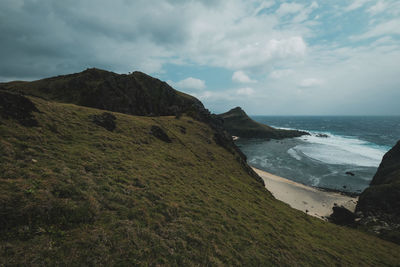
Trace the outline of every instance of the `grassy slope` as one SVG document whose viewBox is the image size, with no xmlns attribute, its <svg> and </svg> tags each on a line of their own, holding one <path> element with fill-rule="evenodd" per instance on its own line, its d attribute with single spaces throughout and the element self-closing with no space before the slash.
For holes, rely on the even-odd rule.
<svg viewBox="0 0 400 267">
<path fill-rule="evenodd" d="M 113 133 L 92 123 L 87 116 L 104 111 L 67 104 L 53 103 L 31 98 L 42 113 L 34 113 L 41 127 L 25 128 L 10 120 L 0 119 L 0 221 L 2 225 L 0 234 L 0 265 L 14 264 L 27 265 L 64 264 L 68 265 L 87 264 L 97 265 L 122 264 L 165 264 L 262 265 L 266 263 L 288 265 L 397 265 L 400 261 L 400 247 L 354 230 L 326 223 L 295 210 L 276 200 L 257 182 L 243 171 L 233 155 L 214 143 L 212 130 L 203 123 L 189 122 L 190 118 L 156 117 L 138 117 L 115 113 L 117 126 Z M 148 134 L 152 125 L 163 126 L 173 143 L 165 143 Z M 182 127 L 186 127 L 186 135 L 182 131 Z"/>
</svg>

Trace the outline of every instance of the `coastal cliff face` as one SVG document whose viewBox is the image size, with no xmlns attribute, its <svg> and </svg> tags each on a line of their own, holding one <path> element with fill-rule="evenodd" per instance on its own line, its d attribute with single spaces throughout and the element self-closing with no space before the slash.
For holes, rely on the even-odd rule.
<svg viewBox="0 0 400 267">
<path fill-rule="evenodd" d="M 385 154 L 375 176 L 374 176 L 370 186 L 360 195 L 356 210 L 361 216 L 360 224 L 368 230 L 376 233 L 381 237 L 395 242 L 400 244 L 400 140 L 392 149 Z"/>
<path fill-rule="evenodd" d="M 218 129 L 218 120 L 204 110 L 191 115 L 191 110 L 180 116 L 138 116 L 72 104 L 48 101 L 45 95 L 38 97 L 15 94 L 19 89 L 15 86 L 12 92 L 0 90 L 0 266 L 39 266 L 48 265 L 87 266 L 174 265 L 182 266 L 201 265 L 223 266 L 238 265 L 252 266 L 273 265 L 293 266 L 299 264 L 319 266 L 344 265 L 350 266 L 367 265 L 396 265 L 400 260 L 400 247 L 355 230 L 336 226 L 306 215 L 277 200 L 244 168 L 240 156 Z"/>
<path fill-rule="evenodd" d="M 224 128 L 233 136 L 238 136 L 244 138 L 256 138 L 279 139 L 298 137 L 304 135 L 308 135 L 308 133 L 306 132 L 294 130 L 288 130 L 276 129 L 267 125 L 262 124 L 254 121 L 246 114 L 244 110 L 239 107 L 236 107 L 225 113 L 218 115 L 223 121 Z"/>
</svg>

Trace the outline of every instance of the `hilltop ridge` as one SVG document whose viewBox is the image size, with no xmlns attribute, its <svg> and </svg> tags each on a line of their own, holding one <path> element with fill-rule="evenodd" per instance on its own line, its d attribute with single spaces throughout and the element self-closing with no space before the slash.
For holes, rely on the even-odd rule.
<svg viewBox="0 0 400 267">
<path fill-rule="evenodd" d="M 16 92 L 64 103 L 70 103 L 95 108 L 135 115 L 155 116 L 170 115 L 176 115 L 185 112 L 193 111 L 196 112 L 204 109 L 203 104 L 194 97 L 175 90 L 166 83 L 141 72 L 136 71 L 129 74 L 119 74 L 95 68 L 91 68 L 81 72 L 67 75 L 62 75 L 30 82 L 18 82 L 0 83 L 0 89 Z"/>
</svg>

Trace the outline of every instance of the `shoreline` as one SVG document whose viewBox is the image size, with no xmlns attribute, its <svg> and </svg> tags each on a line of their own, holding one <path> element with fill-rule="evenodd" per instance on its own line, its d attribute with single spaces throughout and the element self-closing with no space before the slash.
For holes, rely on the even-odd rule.
<svg viewBox="0 0 400 267">
<path fill-rule="evenodd" d="M 302 211 L 307 214 L 323 220 L 327 220 L 326 217 L 333 213 L 332 208 L 336 205 L 345 207 L 354 213 L 358 197 L 351 196 L 340 191 L 337 192 L 304 185 L 293 181 L 267 172 L 253 167 L 251 168 L 264 180 L 265 186 L 273 195 L 277 199 L 287 204 L 293 208 Z"/>
</svg>

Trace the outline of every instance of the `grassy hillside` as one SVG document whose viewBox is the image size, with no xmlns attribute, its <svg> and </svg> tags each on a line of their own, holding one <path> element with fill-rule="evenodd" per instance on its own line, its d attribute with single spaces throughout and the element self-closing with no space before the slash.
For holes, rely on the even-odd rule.
<svg viewBox="0 0 400 267">
<path fill-rule="evenodd" d="M 304 135 L 308 135 L 308 133 L 300 131 L 294 130 L 290 130 L 276 129 L 267 125 L 259 123 L 251 119 L 239 106 L 225 113 L 219 115 L 224 121 L 224 126 L 227 131 L 232 135 L 241 137 L 246 138 L 258 138 L 279 139 L 297 137 Z"/>
<path fill-rule="evenodd" d="M 18 119 L 19 110 L 0 114 L 0 265 L 166 265 L 321 265 L 397 265 L 400 261 L 400 247 L 354 230 L 326 223 L 297 211 L 274 199 L 269 192 L 247 173 L 236 159 L 237 155 L 216 144 L 214 132 L 209 126 L 185 116 L 178 119 L 174 117 L 143 117 L 114 113 L 109 116 L 101 116 L 104 111 L 75 105 L 50 102 L 37 98 L 30 98 L 36 107 L 22 112 L 30 112 L 37 124 L 25 124 Z M 101 117 L 115 122 L 115 129 L 100 126 Z M 160 128 L 168 137 L 170 142 L 157 133 Z"/>
</svg>

